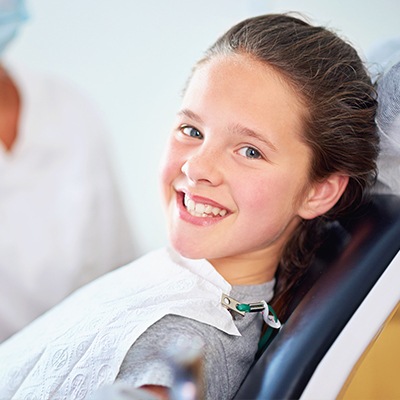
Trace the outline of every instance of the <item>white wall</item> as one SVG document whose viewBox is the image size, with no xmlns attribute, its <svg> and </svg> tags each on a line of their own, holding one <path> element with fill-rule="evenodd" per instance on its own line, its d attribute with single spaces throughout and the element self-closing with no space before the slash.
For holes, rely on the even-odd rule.
<svg viewBox="0 0 400 400">
<path fill-rule="evenodd" d="M 400 34 L 398 27 L 400 4 L 397 0 L 340 0 L 332 1 L 310 0 L 84 0 L 26 0 L 31 16 L 5 57 L 68 79 L 77 84 L 95 101 L 102 112 L 110 130 L 110 141 L 121 185 L 132 223 L 142 253 L 165 243 L 166 239 L 162 209 L 158 193 L 158 165 L 164 143 L 179 102 L 180 91 L 193 64 L 216 37 L 234 23 L 248 16 L 266 12 L 297 10 L 311 17 L 316 21 L 336 28 L 345 35 L 363 52 L 376 40 Z"/>
</svg>

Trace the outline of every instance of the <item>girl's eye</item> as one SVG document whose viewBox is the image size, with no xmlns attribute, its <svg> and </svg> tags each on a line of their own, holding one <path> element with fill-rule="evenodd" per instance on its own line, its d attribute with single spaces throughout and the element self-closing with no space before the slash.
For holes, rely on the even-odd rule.
<svg viewBox="0 0 400 400">
<path fill-rule="evenodd" d="M 199 139 L 202 139 L 203 137 L 203 136 L 200 131 L 199 132 L 196 128 L 189 126 L 183 126 L 180 128 L 182 133 L 187 136 Z"/>
<path fill-rule="evenodd" d="M 250 159 L 261 159 L 263 158 L 260 152 L 254 148 L 252 147 L 242 147 L 238 152 L 240 155 Z"/>
</svg>

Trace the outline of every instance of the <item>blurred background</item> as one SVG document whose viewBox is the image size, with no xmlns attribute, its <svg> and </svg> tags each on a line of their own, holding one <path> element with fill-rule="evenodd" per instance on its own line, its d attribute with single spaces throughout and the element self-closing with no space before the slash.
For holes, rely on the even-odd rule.
<svg viewBox="0 0 400 400">
<path fill-rule="evenodd" d="M 216 38 L 233 24 L 246 17 L 268 12 L 299 11 L 315 22 L 334 28 L 339 34 L 348 38 L 364 57 L 368 50 L 384 39 L 400 35 L 399 28 L 400 3 L 395 0 L 338 0 L 334 1 L 304 0 L 111 0 L 26 0 L 30 18 L 5 54 L 5 59 L 66 79 L 81 90 L 97 105 L 110 132 L 109 142 L 124 201 L 140 254 L 161 246 L 167 242 L 163 213 L 158 188 L 158 169 L 163 147 L 180 101 L 181 90 L 193 64 Z"/>
</svg>

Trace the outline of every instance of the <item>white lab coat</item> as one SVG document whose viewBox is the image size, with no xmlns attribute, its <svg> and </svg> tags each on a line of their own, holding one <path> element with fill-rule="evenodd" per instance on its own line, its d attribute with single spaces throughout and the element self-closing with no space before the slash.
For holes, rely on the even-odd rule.
<svg viewBox="0 0 400 400">
<path fill-rule="evenodd" d="M 57 80 L 13 67 L 9 69 L 19 90 L 21 98 L 21 112 L 17 139 L 10 154 L 0 145 L 0 341 L 21 328 L 40 314 L 54 305 L 76 288 L 109 270 L 127 263 L 136 257 L 127 217 L 124 212 L 110 163 L 104 127 L 94 109 L 82 95 L 70 86 Z"/>
</svg>

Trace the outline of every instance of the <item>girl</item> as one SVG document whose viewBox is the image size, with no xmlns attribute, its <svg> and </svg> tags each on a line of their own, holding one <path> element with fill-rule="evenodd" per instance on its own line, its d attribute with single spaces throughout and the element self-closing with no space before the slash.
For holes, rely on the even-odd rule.
<svg viewBox="0 0 400 400">
<path fill-rule="evenodd" d="M 233 27 L 216 42 L 196 65 L 188 82 L 164 158 L 161 178 L 172 250 L 160 250 L 100 279 L 78 292 L 3 345 L 0 352 L 2 362 L 1 393 L 7 398 L 28 396 L 79 398 L 117 380 L 148 390 L 160 398 L 168 398 L 168 388 L 173 385 L 173 369 L 165 355 L 165 348 L 186 337 L 203 347 L 205 397 L 211 399 L 229 399 L 233 397 L 253 360 L 262 326 L 262 317 L 256 313 L 237 320 L 219 303 L 224 292 L 244 303 L 272 298 L 279 315 L 284 315 L 284 306 L 294 284 L 309 264 L 317 245 L 316 239 L 327 220 L 358 206 L 375 178 L 378 143 L 374 122 L 376 103 L 370 80 L 355 50 L 331 32 L 288 15 L 265 15 L 246 20 Z"/>
</svg>

